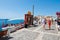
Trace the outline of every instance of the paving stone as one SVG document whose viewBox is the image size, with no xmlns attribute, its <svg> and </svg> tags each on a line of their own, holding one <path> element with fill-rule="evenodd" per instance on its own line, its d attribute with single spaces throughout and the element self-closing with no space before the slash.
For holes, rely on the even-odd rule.
<svg viewBox="0 0 60 40">
<path fill-rule="evenodd" d="M 50 29 L 43 29 L 43 28 L 42 26 L 39 30 L 38 28 L 38 31 L 50 33 L 54 33 L 58 34 L 58 30 L 57 32 L 56 27 L 52 26 L 54 27 L 49 30 Z M 46 26 L 46 28 L 47 28 L 47 27 Z"/>
<path fill-rule="evenodd" d="M 42 38 L 42 40 L 59 40 L 59 37 L 57 35 L 45 34 L 44 34 Z"/>
<path fill-rule="evenodd" d="M 31 30 L 33 30 L 31 31 L 35 30 L 41 26 L 37 26 L 35 27 L 31 27 L 25 28 Z"/>
<path fill-rule="evenodd" d="M 9 40 L 35 40 L 38 36 L 40 33 L 28 31 L 26 30 L 20 32 L 16 34 L 15 34 L 12 36 L 13 38 Z"/>
<path fill-rule="evenodd" d="M 60 40 L 60 34 L 58 38 Z"/>
</svg>

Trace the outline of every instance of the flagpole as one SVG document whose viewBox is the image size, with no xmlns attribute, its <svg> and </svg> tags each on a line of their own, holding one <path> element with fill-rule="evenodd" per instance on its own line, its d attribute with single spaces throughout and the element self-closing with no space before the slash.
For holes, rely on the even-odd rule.
<svg viewBox="0 0 60 40">
<path fill-rule="evenodd" d="M 34 16 L 34 4 L 33 6 L 33 18 Z"/>
<path fill-rule="evenodd" d="M 34 6 L 33 4 L 32 9 L 33 21 L 34 23 Z"/>
</svg>

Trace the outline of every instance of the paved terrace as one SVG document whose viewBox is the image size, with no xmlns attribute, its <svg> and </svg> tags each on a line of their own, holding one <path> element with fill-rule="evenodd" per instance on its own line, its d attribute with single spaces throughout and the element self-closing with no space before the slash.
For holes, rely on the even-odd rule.
<svg viewBox="0 0 60 40">
<path fill-rule="evenodd" d="M 12 38 L 6 40 L 60 40 L 60 33 L 57 29 L 56 25 L 54 25 L 56 24 L 52 25 L 51 30 L 48 30 L 48 26 L 46 24 L 46 29 L 42 29 L 44 28 L 42 26 L 44 25 L 40 25 L 36 27 L 34 27 L 24 28 L 15 32 L 10 34 L 10 37 Z"/>
</svg>

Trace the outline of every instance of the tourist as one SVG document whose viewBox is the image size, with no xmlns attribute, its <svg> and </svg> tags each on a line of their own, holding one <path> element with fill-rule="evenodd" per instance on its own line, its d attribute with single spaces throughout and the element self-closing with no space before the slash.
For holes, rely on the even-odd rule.
<svg viewBox="0 0 60 40">
<path fill-rule="evenodd" d="M 58 30 L 60 30 L 60 19 L 57 19 Z"/>
<path fill-rule="evenodd" d="M 52 20 L 50 19 L 46 20 L 48 21 L 48 26 L 50 30 L 51 28 Z"/>
<path fill-rule="evenodd" d="M 44 19 L 42 19 L 43 28 L 45 29 L 46 21 L 45 17 Z"/>
</svg>

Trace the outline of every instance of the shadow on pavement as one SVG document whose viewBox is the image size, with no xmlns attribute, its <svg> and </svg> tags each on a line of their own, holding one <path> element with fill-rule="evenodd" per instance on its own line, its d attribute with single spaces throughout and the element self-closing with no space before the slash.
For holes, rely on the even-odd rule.
<svg viewBox="0 0 60 40">
<path fill-rule="evenodd" d="M 44 29 L 47 30 L 56 30 L 54 29 Z"/>
<path fill-rule="evenodd" d="M 12 37 L 8 37 L 10 38 L 6 37 L 0 37 L 0 40 L 8 40 L 14 38 Z"/>
</svg>

